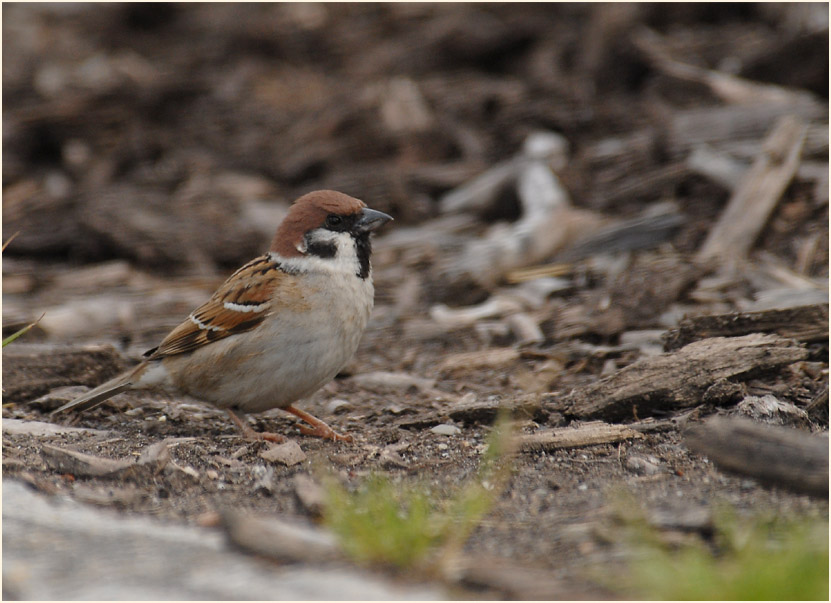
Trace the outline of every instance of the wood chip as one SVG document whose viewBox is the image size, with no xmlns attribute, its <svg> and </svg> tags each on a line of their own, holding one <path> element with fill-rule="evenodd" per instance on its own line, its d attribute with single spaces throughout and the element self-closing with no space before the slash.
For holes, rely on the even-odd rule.
<svg viewBox="0 0 831 603">
<path fill-rule="evenodd" d="M 409 468 L 410 465 L 402 458 L 399 452 L 404 448 L 408 447 L 409 443 L 404 443 L 403 445 L 399 444 L 389 445 L 383 448 L 378 455 L 379 464 L 386 469 L 390 469 L 394 468 L 403 469 Z"/>
<path fill-rule="evenodd" d="M 118 487 L 106 486 L 90 485 L 83 483 L 75 483 L 73 489 L 73 494 L 76 499 L 86 503 L 104 506 L 110 506 L 131 507 L 151 497 L 151 492 L 134 486 L 122 486 Z"/>
<path fill-rule="evenodd" d="M 614 419 L 643 417 L 658 409 L 678 409 L 697 405 L 710 387 L 723 380 L 734 379 L 773 370 L 807 358 L 808 353 L 805 348 L 792 340 L 772 335 L 753 334 L 731 338 L 715 337 L 692 343 L 677 351 L 642 359 L 595 383 L 574 389 L 564 400 L 564 412 L 568 417 Z"/>
<path fill-rule="evenodd" d="M 483 319 L 505 315 L 522 310 L 522 304 L 517 300 L 511 297 L 500 295 L 494 295 L 486 301 L 480 304 L 458 308 L 451 308 L 444 304 L 437 304 L 430 309 L 430 317 L 443 327 L 450 329 L 459 328 L 473 324 Z"/>
<path fill-rule="evenodd" d="M 317 517 L 321 515 L 325 504 L 325 492 L 322 486 L 311 477 L 309 475 L 298 473 L 292 479 L 295 495 L 305 510 L 313 516 Z"/>
<path fill-rule="evenodd" d="M 721 217 L 712 229 L 696 257 L 697 261 L 705 263 L 745 257 L 765 225 L 772 211 L 796 172 L 807 129 L 805 124 L 799 117 L 788 115 L 779 119 L 765 141 L 759 154 L 740 185 L 735 191 Z"/>
<path fill-rule="evenodd" d="M 528 314 L 523 312 L 508 315 L 507 322 L 515 336 L 518 344 L 525 344 L 538 343 L 544 341 L 545 337 L 537 321 Z"/>
<path fill-rule="evenodd" d="M 770 394 L 762 396 L 747 396 L 737 405 L 737 409 L 743 414 L 765 423 L 782 425 L 786 424 L 806 427 L 810 425 L 808 413 L 800 408 L 789 402 L 781 400 Z"/>
<path fill-rule="evenodd" d="M 235 545 L 250 552 L 285 562 L 305 562 L 316 563 L 337 558 L 340 554 L 333 534 L 303 524 L 287 522 L 272 518 L 262 518 L 245 515 L 236 511 L 227 510 L 221 514 L 224 527 L 230 541 Z"/>
<path fill-rule="evenodd" d="M 685 443 L 695 452 L 705 455 L 724 470 L 753 477 L 767 484 L 827 499 L 829 492 L 829 444 L 827 436 L 812 435 L 805 431 L 793 428 L 761 425 L 749 419 L 739 418 L 712 417 L 702 425 L 695 425 L 684 434 Z"/>
<path fill-rule="evenodd" d="M 259 456 L 267 461 L 277 463 L 281 463 L 287 466 L 292 466 L 305 461 L 307 457 L 296 441 L 292 440 L 287 441 L 279 444 L 271 444 L 267 450 L 260 452 Z"/>
<path fill-rule="evenodd" d="M 682 319 L 677 328 L 669 330 L 663 337 L 665 350 L 676 350 L 694 341 L 717 336 L 738 336 L 756 332 L 771 333 L 803 342 L 824 341 L 828 339 L 829 304 L 816 304 L 783 309 L 776 309 L 757 312 L 736 312 L 725 314 L 692 317 Z"/>
<path fill-rule="evenodd" d="M 726 153 L 716 151 L 708 145 L 700 145 L 694 149 L 687 159 L 687 165 L 689 169 L 708 178 L 731 192 L 739 186 L 748 167 L 745 163 Z"/>
<path fill-rule="evenodd" d="M 374 372 L 359 374 L 349 378 L 349 381 L 364 389 L 368 389 L 380 393 L 386 393 L 405 390 L 413 388 L 419 391 L 429 391 L 433 389 L 436 383 L 435 379 L 424 378 L 401 372 L 374 371 Z"/>
<path fill-rule="evenodd" d="M 147 448 L 138 459 L 109 459 L 55 446 L 44 444 L 41 448 L 42 457 L 50 468 L 61 473 L 66 473 L 81 477 L 96 477 L 126 479 L 142 474 L 154 475 L 163 469 L 168 463 L 170 458 L 166 442 L 160 442 Z"/>
<path fill-rule="evenodd" d="M 505 399 L 495 396 L 488 397 L 466 396 L 451 406 L 446 412 L 453 420 L 469 423 L 477 422 L 490 423 L 495 419 L 500 410 L 509 411 L 513 414 L 522 415 L 529 418 L 540 418 L 545 414 L 542 410 L 540 396 L 532 394 Z"/>
<path fill-rule="evenodd" d="M 470 370 L 501 367 L 514 363 L 520 358 L 520 352 L 514 348 L 492 348 L 492 349 L 454 354 L 445 357 L 439 366 L 440 371 Z"/>
<path fill-rule="evenodd" d="M 598 421 L 583 424 L 576 427 L 569 427 L 538 431 L 532 434 L 518 436 L 518 446 L 521 451 L 548 450 L 585 447 L 593 445 L 614 443 L 630 439 L 644 439 L 642 434 L 623 425 L 615 425 Z"/>
<path fill-rule="evenodd" d="M 713 530 L 712 508 L 705 506 L 699 506 L 694 503 L 681 504 L 680 508 L 663 508 L 650 511 L 646 517 L 650 525 L 663 530 L 672 529 L 690 532 L 700 532 L 704 534 L 711 534 Z"/>
<path fill-rule="evenodd" d="M 519 564 L 503 558 L 477 556 L 461 560 L 461 566 L 455 572 L 454 578 L 467 587 L 493 589 L 506 599 L 513 600 L 575 600 L 596 598 L 603 599 L 608 596 L 598 593 L 587 592 L 583 586 L 578 590 L 555 577 L 548 568 L 530 566 L 526 563 Z"/>
<path fill-rule="evenodd" d="M 61 473 L 67 473 L 81 477 L 98 477 L 111 476 L 122 471 L 134 463 L 133 461 L 108 459 L 49 445 L 42 445 L 42 457 L 50 468 Z"/>
<path fill-rule="evenodd" d="M 52 423 L 37 421 L 26 421 L 17 419 L 5 418 L 2 421 L 2 429 L 3 433 L 18 435 L 25 435 L 33 437 L 46 437 L 71 433 L 81 433 L 104 436 L 109 435 L 110 432 L 95 429 L 74 427 L 58 425 Z"/>
</svg>

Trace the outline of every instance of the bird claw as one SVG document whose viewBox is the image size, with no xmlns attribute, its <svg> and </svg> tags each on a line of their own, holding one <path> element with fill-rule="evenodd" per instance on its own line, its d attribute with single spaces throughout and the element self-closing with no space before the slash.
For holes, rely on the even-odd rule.
<svg viewBox="0 0 831 603">
<path fill-rule="evenodd" d="M 303 435 L 318 437 L 335 441 L 353 442 L 354 441 L 351 435 L 347 434 L 340 434 L 327 425 L 323 424 L 312 427 L 310 427 L 300 424 L 296 424 L 296 426 Z"/>
<path fill-rule="evenodd" d="M 226 409 L 226 411 L 241 432 L 244 439 L 250 441 L 268 441 L 276 443 L 284 443 L 289 439 L 282 435 L 270 432 L 258 432 L 240 418 L 230 409 Z"/>
</svg>

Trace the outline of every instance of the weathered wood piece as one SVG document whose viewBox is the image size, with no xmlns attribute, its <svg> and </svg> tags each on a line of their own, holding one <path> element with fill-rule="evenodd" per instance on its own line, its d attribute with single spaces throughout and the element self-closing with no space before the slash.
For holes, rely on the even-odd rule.
<svg viewBox="0 0 831 603">
<path fill-rule="evenodd" d="M 273 559 L 288 562 L 319 562 L 338 558 L 340 554 L 335 538 L 331 533 L 309 526 L 287 522 L 272 518 L 257 517 L 226 509 L 222 514 L 222 522 L 230 542 L 244 550 Z"/>
<path fill-rule="evenodd" d="M 147 447 L 138 459 L 110 459 L 46 444 L 42 445 L 41 454 L 43 459 L 50 468 L 61 473 L 68 473 L 80 477 L 95 477 L 124 479 L 141 473 L 153 475 L 164 469 L 170 461 L 170 453 L 167 441 L 162 441 Z"/>
<path fill-rule="evenodd" d="M 743 162 L 724 152 L 717 151 L 708 145 L 703 144 L 693 149 L 687 158 L 687 165 L 691 170 L 704 176 L 732 192 L 739 186 L 748 166 Z"/>
<path fill-rule="evenodd" d="M 111 476 L 124 470 L 131 465 L 134 461 L 110 459 L 49 445 L 43 445 L 41 455 L 47 466 L 56 471 L 82 477 L 98 477 Z"/>
<path fill-rule="evenodd" d="M 673 152 L 683 154 L 703 145 L 710 145 L 718 150 L 743 159 L 751 159 L 756 156 L 762 139 L 770 128 L 770 124 L 787 115 L 797 115 L 804 120 L 811 123 L 805 143 L 806 154 L 816 154 L 824 148 L 821 139 L 828 130 L 814 123 L 814 120 L 821 120 L 823 115 L 822 111 L 815 110 L 813 105 L 806 107 L 777 103 L 761 103 L 749 105 L 731 105 L 712 107 L 683 109 L 673 113 L 668 132 L 668 143 Z"/>
<path fill-rule="evenodd" d="M 654 411 L 684 408 L 696 405 L 706 398 L 713 402 L 717 402 L 708 390 L 730 379 L 741 378 L 778 368 L 805 359 L 808 355 L 807 350 L 795 341 L 772 335 L 752 334 L 741 337 L 727 338 L 716 337 L 692 343 L 677 351 L 642 359 L 595 383 L 574 389 L 564 400 L 564 412 L 566 416 L 612 420 L 647 416 Z"/>
<path fill-rule="evenodd" d="M 471 400 L 462 399 L 451 406 L 447 413 L 453 420 L 467 423 L 480 422 L 486 423 L 494 421 L 500 411 L 507 412 L 516 415 L 522 415 L 526 417 L 539 419 L 546 415 L 541 406 L 541 397 L 535 394 L 525 394 L 508 399 L 500 399 L 496 397 L 476 397 Z"/>
<path fill-rule="evenodd" d="M 779 199 L 796 172 L 807 129 L 805 123 L 797 116 L 789 115 L 779 119 L 764 143 L 752 166 L 746 174 L 741 184 L 732 195 L 724 212 L 707 237 L 696 258 L 700 263 L 745 257 L 764 226 Z"/>
<path fill-rule="evenodd" d="M 520 357 L 520 352 L 516 348 L 505 347 L 501 348 L 493 348 L 482 350 L 478 350 L 471 352 L 462 352 L 449 355 L 444 358 L 439 366 L 439 370 L 444 372 L 463 371 L 468 371 L 480 369 L 502 367 L 510 365 L 516 362 Z"/>
<path fill-rule="evenodd" d="M 376 371 L 367 373 L 360 373 L 349 378 L 350 382 L 362 388 L 379 393 L 402 392 L 409 390 L 424 391 L 432 391 L 435 386 L 437 380 L 421 377 L 403 372 Z"/>
<path fill-rule="evenodd" d="M 707 456 L 724 470 L 753 477 L 764 483 L 820 497 L 829 497 L 829 445 L 827 437 L 812 435 L 804 431 L 791 428 L 762 425 L 748 419 L 738 418 L 713 417 L 703 424 L 690 428 L 683 436 L 690 450 Z"/>
<path fill-rule="evenodd" d="M 58 425 L 52 423 L 37 421 L 28 421 L 11 418 L 3 418 L 2 423 L 2 430 L 3 434 L 22 435 L 33 438 L 42 437 L 52 437 L 58 435 L 83 433 L 88 435 L 105 436 L 109 434 L 109 431 Z"/>
<path fill-rule="evenodd" d="M 3 349 L 2 360 L 3 402 L 23 402 L 34 399 L 58 387 L 69 385 L 79 385 L 95 386 L 127 368 L 128 364 L 114 347 L 107 345 L 94 345 L 72 346 L 48 344 L 36 344 L 16 343 Z"/>
<path fill-rule="evenodd" d="M 492 423 L 501 411 L 519 417 L 531 418 L 540 421 L 545 420 L 551 410 L 556 410 L 556 403 L 550 400 L 551 395 L 525 394 L 512 397 L 499 399 L 495 397 L 481 398 L 469 395 L 465 396 L 445 407 L 438 409 L 423 410 L 415 414 L 403 417 L 397 424 L 399 428 L 410 429 L 423 429 L 432 427 L 441 423 L 446 416 L 457 422 L 469 424 L 478 422 L 485 423 Z M 550 407 L 545 409 L 546 404 Z"/>
<path fill-rule="evenodd" d="M 594 597 L 601 600 L 609 596 L 601 592 L 587 594 L 583 587 L 579 590 L 568 583 L 554 576 L 548 568 L 532 566 L 527 562 L 516 562 L 500 557 L 488 557 L 479 554 L 463 559 L 450 577 L 463 585 L 477 589 L 491 589 L 507 600 L 526 600 L 530 601 L 553 600 L 582 600 Z"/>
<path fill-rule="evenodd" d="M 295 495 L 302 506 L 308 513 L 314 517 L 320 517 L 324 510 L 326 502 L 326 492 L 321 484 L 316 481 L 309 475 L 302 473 L 297 473 L 292 480 Z"/>
<path fill-rule="evenodd" d="M 724 314 L 685 318 L 681 320 L 678 327 L 667 331 L 663 337 L 665 351 L 676 350 L 692 342 L 712 337 L 730 337 L 756 333 L 774 333 L 782 337 L 794 339 L 801 342 L 825 341 L 829 337 L 829 304 L 817 304 L 784 309 L 778 309 L 755 312 L 736 312 Z"/>
<path fill-rule="evenodd" d="M 584 424 L 580 426 L 541 430 L 531 434 L 518 436 L 517 440 L 518 448 L 523 451 L 544 450 L 585 447 L 593 445 L 614 443 L 630 439 L 644 439 L 643 435 L 639 432 L 622 425 L 609 424 L 601 421 L 597 421 Z"/>
</svg>

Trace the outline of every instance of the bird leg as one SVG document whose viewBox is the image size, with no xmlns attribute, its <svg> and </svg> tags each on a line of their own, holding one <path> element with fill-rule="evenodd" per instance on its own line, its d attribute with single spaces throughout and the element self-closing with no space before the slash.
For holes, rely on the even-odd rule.
<svg viewBox="0 0 831 603">
<path fill-rule="evenodd" d="M 347 434 L 340 434 L 336 432 L 323 421 L 309 414 L 290 405 L 282 410 L 289 412 L 312 426 L 312 428 L 298 425 L 299 430 L 305 435 L 314 436 L 337 441 L 353 442 L 352 436 Z"/>
<path fill-rule="evenodd" d="M 249 425 L 229 408 L 226 411 L 232 420 L 242 433 L 244 439 L 252 441 L 269 441 L 277 443 L 282 443 L 288 439 L 284 436 L 279 434 L 268 432 L 258 432 Z"/>
</svg>

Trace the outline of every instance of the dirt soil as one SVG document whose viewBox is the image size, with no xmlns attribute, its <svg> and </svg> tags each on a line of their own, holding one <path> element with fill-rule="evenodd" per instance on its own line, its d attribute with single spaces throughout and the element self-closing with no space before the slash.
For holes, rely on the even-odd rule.
<svg viewBox="0 0 831 603">
<path fill-rule="evenodd" d="M 780 284 L 740 272 L 716 287 L 712 268 L 699 268 L 692 259 L 731 196 L 728 187 L 690 170 L 667 170 L 690 152 L 672 140 L 671 119 L 681 112 L 726 106 L 706 84 L 678 79 L 656 67 L 635 42 L 646 28 L 663 36 L 674 57 L 691 64 L 810 94 L 827 105 L 828 29 L 814 26 L 817 15 L 798 5 L 204 5 L 3 5 L 3 240 L 20 231 L 3 257 L 3 336 L 46 313 L 40 325 L 3 351 L 3 418 L 51 422 L 105 431 L 36 435 L 3 430 L 3 476 L 119 511 L 198 525 L 225 508 L 315 520 L 317 511 L 298 497 L 295 475 L 332 471 L 353 488 L 373 472 L 426 484 L 441 497 L 475 474 L 495 415 L 485 403 L 542 395 L 529 413 L 516 413 L 520 433 L 586 424 L 558 405 L 568 393 L 663 351 L 661 336 L 684 316 L 747 310 Z M 85 414 L 53 418 L 48 411 L 136 361 L 209 294 L 235 267 L 262 252 L 288 201 L 315 188 L 338 188 L 396 217 L 375 240 L 376 310 L 354 361 L 340 376 L 300 406 L 356 440 L 335 443 L 302 436 L 280 410 L 250 417 L 256 429 L 287 434 L 299 443 L 307 459 L 292 466 L 262 458 L 270 443 L 243 441 L 225 414 L 201 403 L 155 393 L 126 393 Z M 750 396 L 774 395 L 802 413 L 763 418 L 811 433 L 828 433 L 828 349 L 826 340 L 807 342 L 805 360 L 737 379 L 734 394 L 678 408 L 604 419 L 630 425 L 641 435 L 612 443 L 517 453 L 508 489 L 464 549 L 471 559 L 498 559 L 507 568 L 537 569 L 560 585 L 554 590 L 471 574 L 461 585 L 476 597 L 617 596 L 595 568 L 623 563 L 614 525 L 620 493 L 630 493 L 667 532 L 706 531 L 706 523 L 683 527 L 685 514 L 727 502 L 741 513 L 828 516 L 828 501 L 761 485 L 751 478 L 726 473 L 686 447 L 682 430 L 714 414 L 750 414 L 735 404 Z M 517 153 L 528 134 L 540 130 L 558 131 L 571 144 L 571 161 L 558 173 L 574 205 L 618 221 L 636 217 L 653 203 L 673 199 L 685 221 L 653 247 L 568 261 L 564 286 L 547 294 L 531 313 L 544 338 L 522 342 L 506 311 L 451 327 L 436 318 L 437 302 L 464 307 L 516 289 L 502 277 L 495 285 L 456 286 L 435 275 L 449 247 L 404 248 L 395 241 L 396 230 L 432 227 L 442 195 Z M 750 253 L 751 266 L 786 266 L 805 281 L 826 283 L 828 277 L 827 110 L 808 121 L 825 127 L 826 141 L 803 148 L 804 161 L 826 167 L 825 194 L 807 169 L 790 183 Z M 42 450 L 47 444 L 110 459 L 132 459 L 165 438 L 177 470 L 100 478 L 60 469 Z M 515 193 L 505 190 L 487 213 L 469 212 L 474 234 L 501 220 L 513 221 L 521 210 Z M 401 117 L 394 104 L 402 98 L 425 107 L 423 120 L 411 104 Z M 757 150 L 773 121 L 751 139 Z M 638 149 L 635 140 L 646 131 L 655 136 Z M 432 429 L 446 423 L 458 428 L 444 435 Z M 406 378 L 385 380 L 380 371 L 402 373 Z"/>
</svg>

